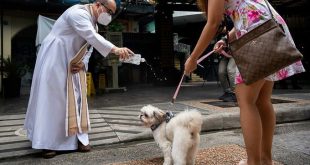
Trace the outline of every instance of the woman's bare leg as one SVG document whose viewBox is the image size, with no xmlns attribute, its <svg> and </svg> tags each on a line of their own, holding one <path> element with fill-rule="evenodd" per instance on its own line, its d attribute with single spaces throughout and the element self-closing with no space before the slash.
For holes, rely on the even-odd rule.
<svg viewBox="0 0 310 165">
<path fill-rule="evenodd" d="M 270 81 L 266 81 L 263 86 L 259 94 L 256 104 L 258 108 L 260 115 L 262 126 L 262 131 L 261 156 L 261 160 L 263 165 L 271 165 L 272 163 L 272 144 L 274 132 L 276 121 L 276 119 L 273 107 L 271 101 L 272 90 L 273 88 L 274 82 Z"/>
<path fill-rule="evenodd" d="M 261 121 L 260 114 L 256 105 L 257 100 L 261 90 L 266 80 L 260 80 L 250 85 L 240 84 L 236 85 L 236 94 L 238 102 L 240 109 L 240 121 L 243 133 L 243 136 L 246 148 L 248 160 L 247 158 L 247 165 L 260 165 L 261 161 L 261 157 L 262 135 L 262 125 Z"/>
</svg>

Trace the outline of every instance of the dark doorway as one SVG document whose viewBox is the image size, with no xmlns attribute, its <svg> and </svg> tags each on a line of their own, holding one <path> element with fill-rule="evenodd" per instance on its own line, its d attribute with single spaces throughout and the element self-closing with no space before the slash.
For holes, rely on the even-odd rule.
<svg viewBox="0 0 310 165">
<path fill-rule="evenodd" d="M 26 74 L 22 77 L 21 82 L 21 94 L 29 94 L 31 83 L 32 76 L 36 60 L 36 49 L 35 44 L 37 27 L 36 25 L 32 25 L 30 26 L 25 28 L 20 31 L 13 37 L 12 36 L 11 44 L 12 42 L 11 50 L 12 54 L 11 55 L 12 62 L 16 63 L 17 65 L 21 65 L 22 67 L 26 69 Z"/>
<path fill-rule="evenodd" d="M 12 39 L 12 45 L 11 49 L 12 55 L 11 57 L 13 62 L 18 62 L 23 65 L 26 65 L 29 69 L 30 72 L 33 72 L 34 67 L 36 58 L 36 50 L 35 43 L 37 27 L 36 25 L 33 25 L 23 29 L 16 34 Z"/>
</svg>

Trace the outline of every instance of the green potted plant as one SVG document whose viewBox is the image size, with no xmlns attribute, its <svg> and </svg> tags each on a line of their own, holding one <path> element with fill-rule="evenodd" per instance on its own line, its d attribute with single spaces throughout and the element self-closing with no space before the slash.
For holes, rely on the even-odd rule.
<svg viewBox="0 0 310 165">
<path fill-rule="evenodd" d="M 4 75 L 3 84 L 3 94 L 4 98 L 20 97 L 18 96 L 20 96 L 21 78 L 21 77 L 25 75 L 27 70 L 25 65 L 22 65 L 16 61 L 12 61 L 9 57 L 5 59 L 3 59 L 3 67 L 1 68 Z"/>
<path fill-rule="evenodd" d="M 113 23 L 109 24 L 108 29 L 109 32 L 121 32 L 125 29 L 124 25 L 119 22 L 111 22 Z"/>
</svg>

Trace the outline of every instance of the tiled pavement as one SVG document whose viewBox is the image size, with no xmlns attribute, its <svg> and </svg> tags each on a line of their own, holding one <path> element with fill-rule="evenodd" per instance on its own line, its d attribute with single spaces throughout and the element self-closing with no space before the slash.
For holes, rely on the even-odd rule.
<svg viewBox="0 0 310 165">
<path fill-rule="evenodd" d="M 218 129 L 224 129 L 230 127 L 238 127 L 239 121 L 238 116 L 239 110 L 234 103 L 224 103 L 214 99 L 221 95 L 221 91 L 217 84 L 212 83 L 205 86 L 197 85 L 183 87 L 180 93 L 178 101 L 173 105 L 168 101 L 176 87 L 168 88 L 149 86 L 139 86 L 131 88 L 126 93 L 116 94 L 108 94 L 98 97 L 94 100 L 89 99 L 90 105 L 90 112 L 92 131 L 89 133 L 91 145 L 96 146 L 104 145 L 114 143 L 125 142 L 129 139 L 133 139 L 143 133 L 151 131 L 141 126 L 138 118 L 139 110 L 146 104 L 151 104 L 165 110 L 171 110 L 176 113 L 188 109 L 194 108 L 199 110 L 207 120 L 207 126 L 205 130 L 210 130 L 211 127 L 215 127 Z M 0 110 L 0 159 L 31 154 L 39 151 L 31 149 L 30 143 L 25 136 L 25 131 L 22 129 L 27 105 L 28 97 L 22 97 L 15 100 L 5 101 L 7 100 L 0 100 L 1 105 Z M 281 122 L 288 122 L 291 120 L 302 120 L 309 119 L 310 111 L 310 89 L 307 85 L 307 88 L 298 92 L 291 90 L 276 90 L 273 96 L 276 111 L 281 112 L 277 115 L 284 120 Z M 288 103 L 282 103 L 274 99 L 286 100 Z M 213 116 L 212 121 L 208 120 Z"/>
<path fill-rule="evenodd" d="M 91 130 L 89 134 L 90 141 L 92 146 L 96 146 L 120 142 L 133 135 L 144 132 L 147 128 L 142 127 L 140 122 L 138 118 L 139 112 L 143 105 L 132 105 L 134 106 L 129 106 L 111 107 L 94 109 L 90 110 Z M 39 151 L 31 149 L 31 144 L 27 139 L 25 130 L 22 129 L 23 125 L 25 116 L 24 112 L 20 114 L 4 115 L 0 116 L 0 159 L 5 158 L 16 156 L 20 156 L 34 153 Z M 172 112 L 177 113 L 185 109 L 189 109 L 194 108 L 187 105 L 181 103 L 177 103 L 173 106 L 169 103 L 159 103 L 154 105 L 164 110 L 169 109 L 173 109 Z M 203 115 L 207 115 L 208 111 L 200 109 L 200 110 Z"/>
<path fill-rule="evenodd" d="M 122 142 L 141 133 L 149 131 L 148 129 L 143 127 L 138 118 L 141 108 L 145 105 L 141 104 L 139 105 L 124 106 L 112 107 L 108 107 L 93 109 L 90 110 L 91 130 L 89 134 L 90 141 L 92 146 L 98 146 Z M 23 126 L 25 115 L 25 113 L 21 113 L 17 114 L 0 115 L 0 159 L 13 157 L 26 155 L 35 153 L 40 151 L 31 149 L 31 144 L 27 139 L 25 130 L 23 130 Z M 216 100 L 209 99 L 207 100 L 185 101 L 176 103 L 173 105 L 170 103 L 157 103 L 152 105 L 164 110 L 169 110 L 176 114 L 181 111 L 188 109 L 196 109 L 200 111 L 204 117 L 213 114 L 224 114 L 222 113 L 233 114 L 238 113 L 236 105 L 233 103 L 223 103 Z M 309 105 L 309 100 L 275 97 L 274 95 L 275 101 L 282 99 L 285 103 L 285 99 L 288 103 L 284 104 L 280 104 L 274 105 L 276 109 L 284 109 L 284 107 L 304 107 L 305 105 Z M 230 122 L 230 126 L 237 125 Z M 295 102 L 293 105 L 291 101 Z"/>
</svg>

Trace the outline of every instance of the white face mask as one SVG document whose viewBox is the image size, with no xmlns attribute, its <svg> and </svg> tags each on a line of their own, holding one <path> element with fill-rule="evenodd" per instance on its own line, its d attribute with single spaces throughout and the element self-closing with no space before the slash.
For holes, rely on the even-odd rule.
<svg viewBox="0 0 310 165">
<path fill-rule="evenodd" d="M 97 12 L 99 15 L 97 19 L 97 21 L 98 23 L 106 26 L 107 25 L 111 22 L 112 18 L 111 15 L 105 12 L 103 12 L 99 14 L 98 10 Z"/>
</svg>

